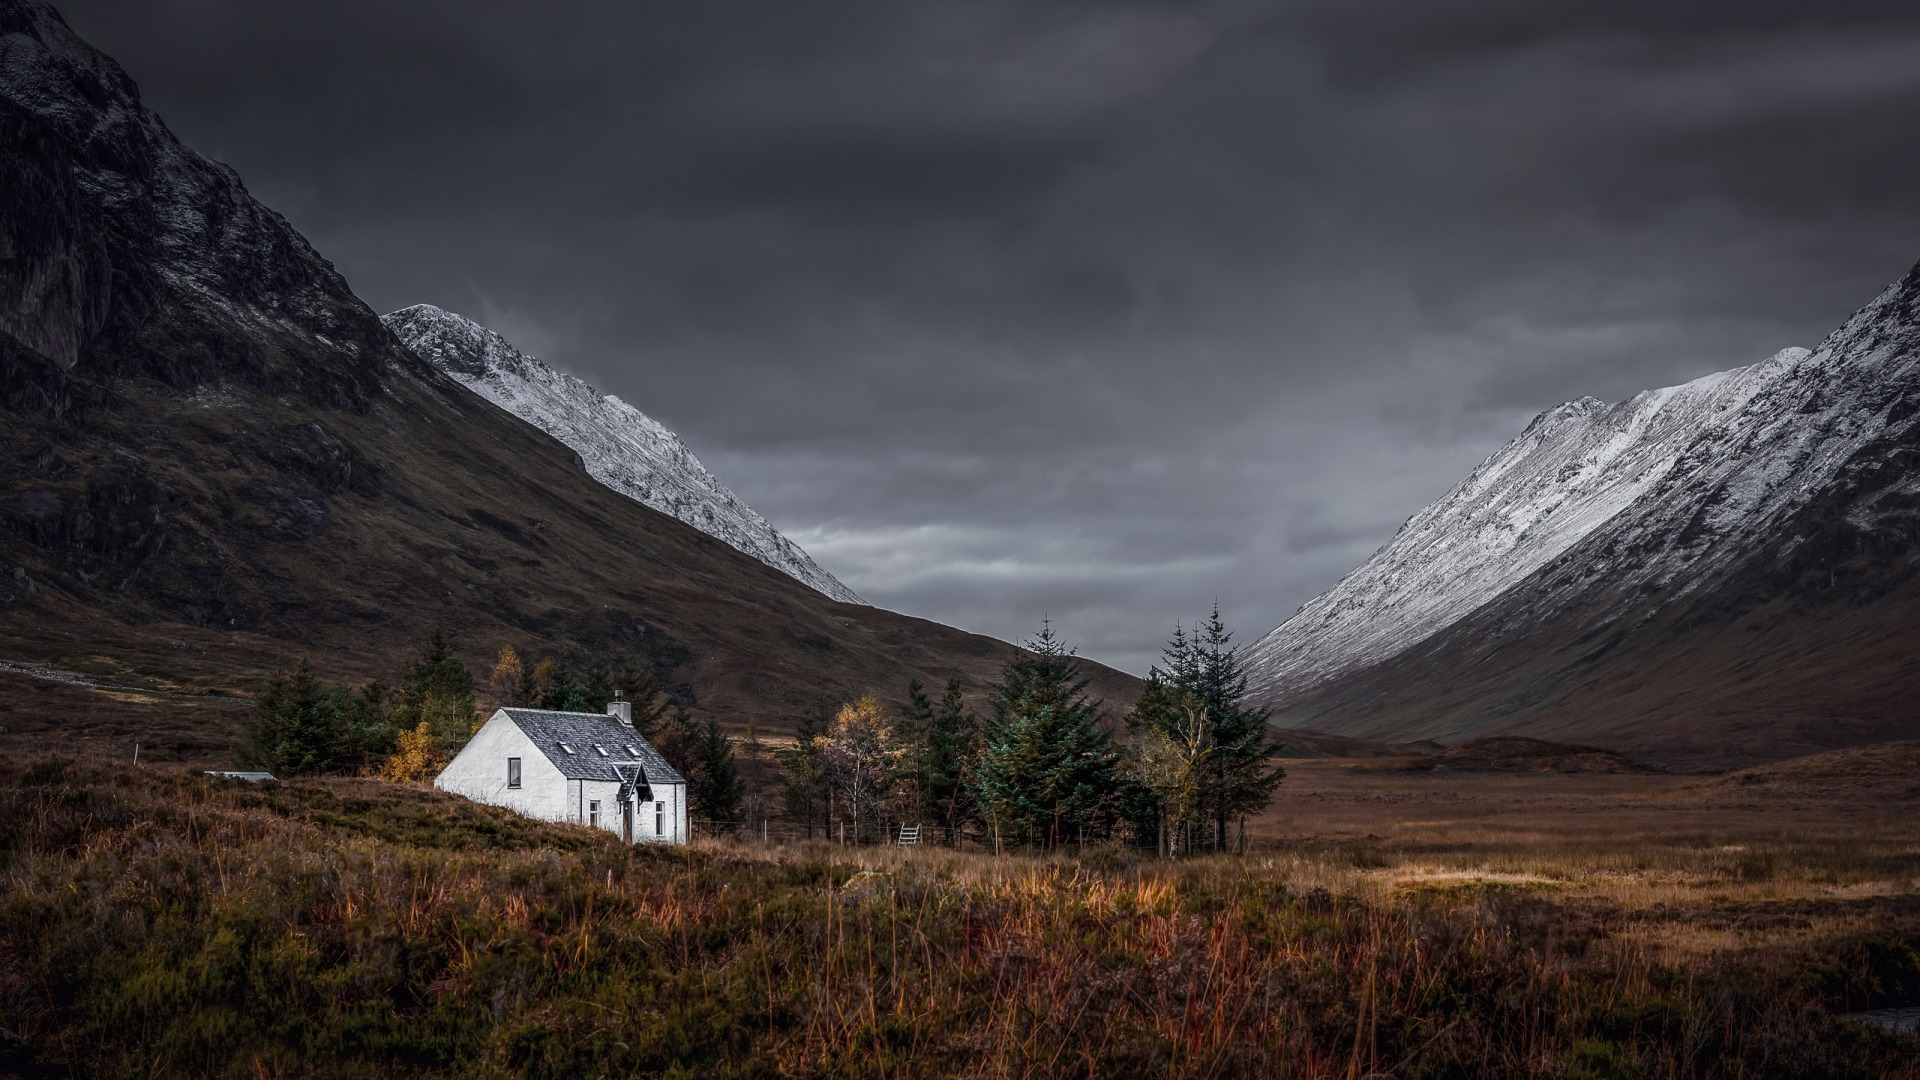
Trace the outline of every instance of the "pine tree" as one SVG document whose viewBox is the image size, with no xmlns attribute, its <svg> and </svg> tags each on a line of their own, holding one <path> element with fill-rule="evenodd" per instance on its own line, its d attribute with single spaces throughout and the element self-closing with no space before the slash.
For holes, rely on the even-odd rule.
<svg viewBox="0 0 1920 1080">
<path fill-rule="evenodd" d="M 1040 633 L 1026 643 L 1025 650 L 1005 664 L 1000 682 L 993 687 L 992 714 L 983 731 L 977 759 L 966 787 L 999 838 L 1035 837 L 1053 845 L 1085 831 L 1102 831 L 1110 821 L 1119 757 L 1108 735 L 1098 727 L 1101 703 L 1085 698 L 1090 679 L 1081 676 L 1072 653 L 1044 623 Z"/>
<path fill-rule="evenodd" d="M 692 740 L 694 775 L 689 778 L 692 810 L 731 833 L 740 821 L 742 789 L 733 743 L 710 717 L 694 732 Z"/>
<path fill-rule="evenodd" d="M 377 677 L 365 683 L 357 693 L 342 688 L 334 693 L 335 712 L 344 722 L 346 730 L 345 771 L 358 772 L 377 771 L 381 763 L 394 749 L 397 733 L 387 716 L 388 691 L 382 680 Z"/>
<path fill-rule="evenodd" d="M 1231 819 L 1266 808 L 1285 773 L 1271 762 L 1279 748 L 1268 740 L 1269 709 L 1241 707 L 1249 685 L 1239 647 L 1234 645 L 1216 604 L 1206 622 L 1190 636 L 1178 625 L 1163 653 L 1163 665 L 1150 670 L 1148 684 L 1129 718 L 1130 730 L 1152 729 L 1171 736 L 1181 714 L 1176 704 L 1190 694 L 1206 712 L 1211 744 L 1203 764 L 1195 808 L 1200 817 L 1214 826 L 1216 844 L 1225 847 Z"/>
<path fill-rule="evenodd" d="M 697 721 L 684 709 L 675 709 L 656 726 L 650 739 L 656 750 L 688 783 L 689 811 L 694 818 L 727 826 L 739 822 L 741 786 L 731 741 L 713 720 Z"/>
<path fill-rule="evenodd" d="M 424 723 L 440 755 L 450 756 L 471 736 L 478 726 L 473 679 L 465 664 L 451 652 L 442 633 L 435 632 L 425 647 L 409 664 L 395 689 L 388 719 L 400 731 L 416 731 Z"/>
<path fill-rule="evenodd" d="M 975 816 L 975 808 L 965 784 L 967 763 L 975 748 L 979 726 L 979 717 L 967 708 L 958 680 L 949 678 L 940 704 L 932 713 L 924 740 L 922 796 L 932 815 L 947 830 L 958 829 Z"/>
<path fill-rule="evenodd" d="M 928 811 L 927 789 L 929 750 L 927 741 L 934 719 L 934 707 L 923 683 L 916 677 L 909 680 L 907 699 L 894 726 L 894 738 L 902 749 L 898 774 L 900 808 L 904 813 L 917 819 Z"/>
<path fill-rule="evenodd" d="M 643 738 L 653 741 L 674 712 L 675 705 L 659 688 L 651 671 L 641 667 L 629 658 L 624 658 L 612 665 L 611 684 L 630 704 L 631 719 L 636 730 Z"/>
<path fill-rule="evenodd" d="M 545 679 L 551 675 L 552 660 L 544 660 L 529 666 L 523 664 L 518 685 L 514 692 L 513 701 L 516 707 L 536 708 L 545 690 Z"/>
<path fill-rule="evenodd" d="M 586 666 L 580 693 L 582 703 L 579 711 L 604 713 L 608 704 L 612 701 L 615 689 L 610 666 L 604 659 L 596 656 L 590 659 Z"/>
<path fill-rule="evenodd" d="M 545 710 L 576 712 L 587 711 L 587 701 L 582 688 L 575 679 L 569 667 L 563 660 L 548 659 L 542 661 L 540 667 L 545 673 L 544 685 L 538 707 Z"/>
<path fill-rule="evenodd" d="M 266 770 L 279 777 L 340 772 L 346 763 L 351 732 L 336 697 L 321 685 L 307 659 L 301 658 L 290 672 L 275 674 L 255 704 L 255 715 L 238 758 L 244 766 Z"/>
<path fill-rule="evenodd" d="M 802 716 L 795 726 L 795 747 L 783 755 L 781 762 L 781 783 L 783 800 L 789 817 L 805 824 L 809 840 L 816 820 L 830 830 L 829 793 L 825 772 L 820 765 L 818 755 L 819 740 L 826 726 L 824 717 L 810 711 Z"/>
</svg>

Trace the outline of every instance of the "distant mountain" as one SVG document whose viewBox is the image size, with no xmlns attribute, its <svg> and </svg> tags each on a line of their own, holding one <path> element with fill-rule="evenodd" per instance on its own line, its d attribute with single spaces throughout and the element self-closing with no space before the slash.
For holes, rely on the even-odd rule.
<svg viewBox="0 0 1920 1080">
<path fill-rule="evenodd" d="M 1920 722 L 1908 703 L 1920 689 L 1920 669 L 1900 651 L 1920 641 L 1908 625 L 1920 599 L 1914 587 L 1920 393 L 1920 267 L 1812 350 L 1786 349 L 1760 364 L 1645 393 L 1613 406 L 1588 397 L 1547 411 L 1440 500 L 1419 512 L 1373 557 L 1249 649 L 1255 699 L 1276 705 L 1284 722 L 1366 737 L 1452 739 L 1499 731 L 1550 732 L 1615 747 L 1652 747 L 1679 758 L 1757 759 L 1896 733 Z"/>
<path fill-rule="evenodd" d="M 603 395 L 586 383 L 519 351 L 504 337 L 463 316 L 424 303 L 387 314 L 380 320 L 413 352 L 476 393 L 550 435 L 580 454 L 589 474 L 612 489 L 689 524 L 834 599 L 859 605 L 864 602 L 715 478 L 676 435 L 615 395 Z"/>
<path fill-rule="evenodd" d="M 236 173 L 181 146 L 115 63 L 86 44 L 43 2 L 0 0 L 0 658 L 86 672 L 109 682 L 227 692 L 257 687 L 264 672 L 305 654 L 330 679 L 389 674 L 424 637 L 440 629 L 482 674 L 503 644 L 573 660 L 619 652 L 646 664 L 681 701 L 723 722 L 774 729 L 871 688 L 897 698 L 911 676 L 936 685 L 953 675 L 977 692 L 1016 651 L 1012 645 L 902 615 L 835 601 L 728 545 L 611 490 L 588 475 L 572 450 L 478 396 L 408 350 L 288 222 L 250 197 Z M 1108 701 L 1128 700 L 1136 679 L 1087 664 Z M 118 722 L 110 707 L 58 718 L 75 728 Z M 169 752 L 148 743 L 141 760 Z"/>
</svg>

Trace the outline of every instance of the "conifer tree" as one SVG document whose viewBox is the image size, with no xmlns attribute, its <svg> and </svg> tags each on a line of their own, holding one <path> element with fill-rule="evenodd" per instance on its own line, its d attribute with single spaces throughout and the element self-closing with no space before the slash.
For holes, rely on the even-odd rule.
<svg viewBox="0 0 1920 1080">
<path fill-rule="evenodd" d="M 652 742 L 675 711 L 674 704 L 659 687 L 651 670 L 641 667 L 630 658 L 622 658 L 613 668 L 611 679 L 612 685 L 629 702 L 633 725 L 638 733 Z"/>
<path fill-rule="evenodd" d="M 694 811 L 731 832 L 740 822 L 742 787 L 732 742 L 712 719 L 708 717 L 699 727 L 692 739 L 694 775 L 690 777 L 690 801 Z"/>
<path fill-rule="evenodd" d="M 650 740 L 663 758 L 687 781 L 690 814 L 695 818 L 724 825 L 737 824 L 740 811 L 741 786 L 731 741 L 713 720 L 697 721 L 684 709 L 675 709 L 656 728 Z"/>
<path fill-rule="evenodd" d="M 577 711 L 604 713 L 608 704 L 612 701 L 615 688 L 610 666 L 602 657 L 591 657 L 586 665 L 580 692 L 581 706 Z"/>
<path fill-rule="evenodd" d="M 388 691 L 383 681 L 375 676 L 354 693 L 342 688 L 334 692 L 334 709 L 345 725 L 347 737 L 343 771 L 377 771 L 382 760 L 394 750 L 397 733 L 387 716 Z"/>
<path fill-rule="evenodd" d="M 544 685 L 538 707 L 547 710 L 576 712 L 587 711 L 587 701 L 582 688 L 576 680 L 570 668 L 563 660 L 550 659 L 542 661 L 540 667 L 545 673 Z"/>
<path fill-rule="evenodd" d="M 934 707 L 923 683 L 916 677 L 909 680 L 907 698 L 893 727 L 893 737 L 901 749 L 897 774 L 898 790 L 896 794 L 904 813 L 917 818 L 928 811 L 927 791 L 928 737 L 934 718 Z"/>
<path fill-rule="evenodd" d="M 1026 643 L 1024 651 L 1006 663 L 1000 682 L 993 687 L 992 715 L 984 727 L 978 757 L 966 783 L 968 790 L 998 838 L 1015 839 L 1030 836 L 1052 845 L 1086 831 L 1101 831 L 1110 821 L 1119 757 L 1108 735 L 1098 727 L 1102 706 L 1084 695 L 1090 680 L 1082 676 L 1071 651 L 1044 622 L 1040 633 Z"/>
<path fill-rule="evenodd" d="M 816 819 L 827 828 L 831 827 L 828 809 L 830 798 L 826 774 L 819 761 L 818 752 L 819 740 L 826 726 L 824 718 L 810 710 L 796 723 L 794 748 L 783 755 L 781 762 L 781 783 L 783 800 L 789 817 L 804 823 L 810 840 Z"/>
<path fill-rule="evenodd" d="M 1216 604 L 1207 620 L 1191 635 L 1178 625 L 1163 654 L 1163 665 L 1151 669 L 1147 686 L 1128 719 L 1130 730 L 1152 729 L 1170 737 L 1181 718 L 1180 701 L 1189 694 L 1205 711 L 1210 738 L 1195 802 L 1196 813 L 1215 827 L 1215 841 L 1224 848 L 1231 819 L 1266 808 L 1285 773 L 1271 762 L 1279 748 L 1268 740 L 1269 709 L 1241 707 L 1249 685 L 1239 646 L 1234 645 Z"/>
<path fill-rule="evenodd" d="M 243 765 L 271 772 L 278 777 L 331 773 L 342 770 L 351 734 L 335 695 L 330 695 L 320 683 L 307 659 L 302 657 L 290 672 L 274 674 L 255 704 L 255 715 L 239 757 Z"/>
<path fill-rule="evenodd" d="M 514 702 L 517 707 L 537 708 L 544 693 L 546 682 L 552 671 L 553 662 L 548 659 L 532 664 L 523 664 L 518 687 L 514 694 Z"/>
<path fill-rule="evenodd" d="M 470 671 L 460 659 L 452 653 L 442 633 L 436 632 L 405 670 L 395 690 L 388 718 L 393 725 L 402 731 L 416 731 L 424 724 L 440 753 L 449 756 L 470 738 L 477 726 L 474 682 Z"/>
<path fill-rule="evenodd" d="M 923 779 L 923 798 L 933 818 L 948 830 L 957 829 L 973 817 L 975 809 L 965 784 L 967 763 L 975 748 L 979 726 L 979 716 L 967 709 L 958 679 L 949 678 L 939 706 L 933 709 L 924 740 Z"/>
</svg>

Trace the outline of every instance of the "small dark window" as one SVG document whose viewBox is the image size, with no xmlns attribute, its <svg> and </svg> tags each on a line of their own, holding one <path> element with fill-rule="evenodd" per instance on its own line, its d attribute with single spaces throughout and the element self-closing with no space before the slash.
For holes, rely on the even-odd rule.
<svg viewBox="0 0 1920 1080">
<path fill-rule="evenodd" d="M 665 804 L 663 800 L 655 803 L 656 817 L 656 835 L 665 835 Z"/>
<path fill-rule="evenodd" d="M 522 787 L 522 759 L 517 757 L 509 757 L 507 761 L 507 788 L 516 789 Z"/>
<path fill-rule="evenodd" d="M 599 823 L 600 802 L 596 800 L 588 802 L 589 812 L 589 825 L 597 827 Z"/>
</svg>

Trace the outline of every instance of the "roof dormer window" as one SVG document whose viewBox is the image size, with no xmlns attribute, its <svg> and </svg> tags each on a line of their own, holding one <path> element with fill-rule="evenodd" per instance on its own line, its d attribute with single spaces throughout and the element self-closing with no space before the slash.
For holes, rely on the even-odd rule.
<svg viewBox="0 0 1920 1080">
<path fill-rule="evenodd" d="M 637 757 L 638 753 L 635 747 L 629 744 L 624 747 L 629 757 Z"/>
<path fill-rule="evenodd" d="M 593 744 L 594 749 L 601 757 L 609 757 L 608 753 L 602 745 L 598 744 Z"/>
<path fill-rule="evenodd" d="M 558 744 L 560 749 L 567 754 L 572 755 L 577 752 L 568 744 L 564 742 Z"/>
</svg>

